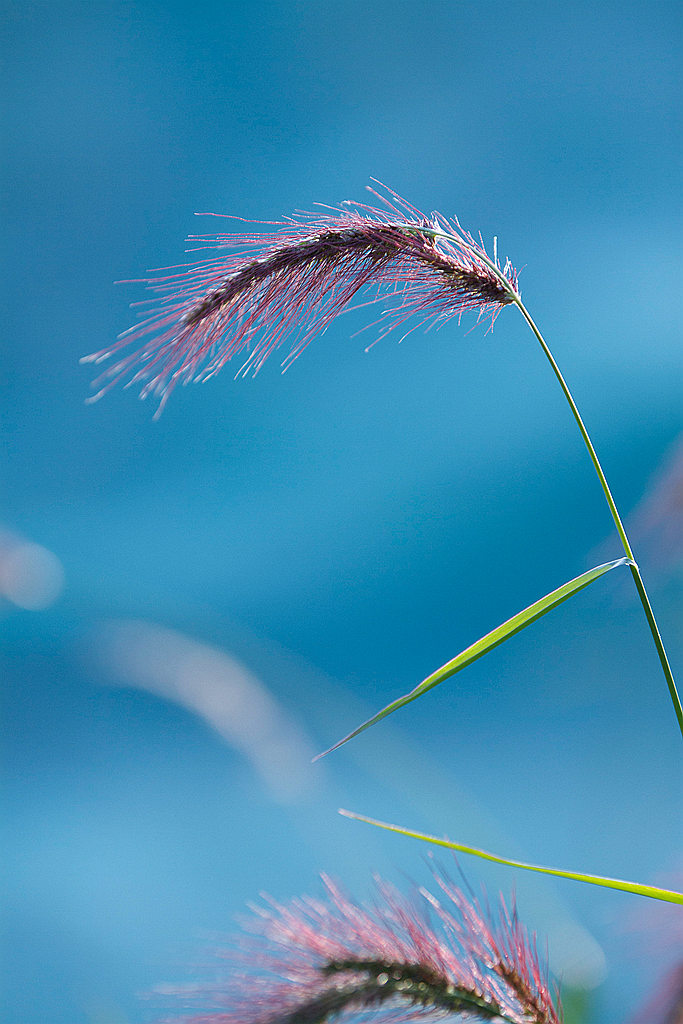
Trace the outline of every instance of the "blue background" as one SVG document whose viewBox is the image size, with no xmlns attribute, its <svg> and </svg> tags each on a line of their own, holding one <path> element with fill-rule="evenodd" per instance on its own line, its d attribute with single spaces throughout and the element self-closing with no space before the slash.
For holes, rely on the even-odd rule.
<svg viewBox="0 0 683 1024">
<path fill-rule="evenodd" d="M 358 198 L 373 175 L 420 207 L 454 216 L 522 268 L 521 289 L 572 385 L 623 511 L 635 509 L 680 429 L 680 11 L 677 3 L 433 2 L 67 3 L 5 2 L 3 16 L 5 153 L 3 201 L 2 526 L 54 552 L 65 570 L 62 595 L 42 612 L 2 604 L 6 848 L 3 1023 L 10 1024 L 138 1024 L 166 1012 L 154 985 L 201 978 L 192 966 L 261 889 L 281 899 L 319 889 L 318 872 L 329 871 L 362 898 L 376 869 L 397 881 L 430 879 L 421 845 L 336 816 L 338 805 L 539 863 L 664 884 L 680 879 L 680 735 L 628 573 L 610 574 L 503 647 L 314 768 L 307 760 L 509 615 L 590 566 L 621 554 L 603 498 L 566 406 L 540 351 L 514 310 L 503 311 L 492 334 L 468 325 L 384 340 L 365 355 L 364 313 L 339 318 L 283 378 L 274 358 L 256 379 L 233 381 L 230 371 L 174 394 L 160 420 L 128 390 L 85 406 L 92 370 L 77 363 L 129 326 L 139 287 L 111 284 L 181 260 L 187 233 L 213 230 L 192 217 L 204 209 L 270 221 L 311 205 Z M 556 972 L 591 986 L 591 1020 L 614 1023 L 633 1012 L 675 951 L 667 908 L 573 883 L 553 882 L 462 858 L 470 882 L 518 894 L 521 916 L 546 936 Z M 150 623 L 231 654 L 262 682 L 301 738 L 303 784 L 287 800 L 197 715 L 127 679 L 110 655 L 113 621 Z M 676 670 L 680 589 L 670 571 L 674 555 L 651 530 L 636 547 Z M 571 947 L 586 961 L 574 978 Z"/>
</svg>

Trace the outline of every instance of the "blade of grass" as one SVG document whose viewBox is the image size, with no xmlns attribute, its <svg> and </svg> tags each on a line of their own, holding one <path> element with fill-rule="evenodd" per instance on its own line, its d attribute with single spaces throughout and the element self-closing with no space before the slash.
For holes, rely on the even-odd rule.
<svg viewBox="0 0 683 1024">
<path fill-rule="evenodd" d="M 344 816 L 393 832 L 438 846 L 473 855 L 491 861 L 513 867 L 623 891 L 671 903 L 683 904 L 683 894 L 678 892 L 633 882 L 530 864 L 501 857 L 486 851 L 389 824 L 340 808 L 339 813 Z"/>
<path fill-rule="evenodd" d="M 464 668 L 520 631 L 616 566 L 630 564 L 630 560 L 624 557 L 614 561 L 600 565 L 571 580 L 543 597 L 494 629 L 428 676 L 411 691 L 391 703 L 327 750 L 316 756 L 315 761 L 330 753 L 395 711 L 403 707 Z"/>
</svg>

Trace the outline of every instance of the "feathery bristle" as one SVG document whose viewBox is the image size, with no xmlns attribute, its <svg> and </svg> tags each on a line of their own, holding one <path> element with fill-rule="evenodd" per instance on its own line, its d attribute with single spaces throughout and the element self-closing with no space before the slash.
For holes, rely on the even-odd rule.
<svg viewBox="0 0 683 1024">
<path fill-rule="evenodd" d="M 290 347 L 282 364 L 285 369 L 363 289 L 370 290 L 369 301 L 396 300 L 379 317 L 380 337 L 414 319 L 413 326 L 442 323 L 471 309 L 492 322 L 517 290 L 517 275 L 508 261 L 502 269 L 486 255 L 485 248 L 459 227 L 434 213 L 429 219 L 388 190 L 393 201 L 376 193 L 386 206 L 386 211 L 360 205 L 341 208 L 325 215 L 305 215 L 276 224 L 277 231 L 190 238 L 190 242 L 218 250 L 219 255 L 166 276 L 151 277 L 144 282 L 157 297 L 141 304 L 148 308 L 143 320 L 124 334 L 112 348 L 85 357 L 83 361 L 101 363 L 125 351 L 94 383 L 101 390 L 89 400 L 94 401 L 118 381 L 141 385 L 141 395 L 156 394 L 163 405 L 175 384 L 208 379 L 239 353 L 247 355 L 237 374 L 256 373 L 270 354 L 290 339 Z"/>
<path fill-rule="evenodd" d="M 324 1024 L 346 1013 L 370 1015 L 376 1024 L 393 1024 L 413 1020 L 440 1020 L 455 1013 L 474 1021 L 504 1020 L 511 1024 L 560 1024 L 560 1018 L 534 946 L 514 914 L 509 912 L 502 901 L 496 923 L 447 879 L 436 876 L 445 901 L 421 889 L 421 906 L 416 906 L 385 883 L 377 882 L 377 899 L 370 908 L 354 904 L 328 877 L 323 879 L 328 894 L 325 902 L 306 898 L 284 905 L 266 899 L 246 925 L 252 937 L 242 940 L 234 951 L 226 954 L 234 970 L 226 983 L 198 993 L 208 1011 L 185 1019 L 185 1024 Z M 429 908 L 438 925 L 429 921 Z"/>
</svg>

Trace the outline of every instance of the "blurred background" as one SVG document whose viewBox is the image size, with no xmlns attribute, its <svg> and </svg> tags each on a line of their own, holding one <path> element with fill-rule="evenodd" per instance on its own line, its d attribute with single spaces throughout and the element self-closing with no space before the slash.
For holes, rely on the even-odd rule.
<svg viewBox="0 0 683 1024">
<path fill-rule="evenodd" d="M 319 203 L 364 199 L 371 176 L 384 181 L 422 209 L 453 215 L 521 269 L 521 290 L 574 390 L 633 538 L 673 664 L 680 674 L 681 465 L 680 12 L 678 3 L 328 2 L 41 2 L 4 0 L 3 330 L 0 546 L 5 851 L 2 1021 L 6 1024 L 143 1024 L 170 1012 L 156 985 L 201 981 L 211 949 L 260 890 L 282 899 L 319 891 L 322 870 L 365 899 L 375 870 L 403 886 L 430 881 L 426 846 L 337 816 L 339 806 L 526 860 L 669 886 L 682 882 L 680 735 L 629 573 L 615 571 L 432 693 L 315 766 L 309 759 L 504 619 L 591 565 L 622 554 L 586 452 L 542 354 L 515 310 L 502 311 L 492 334 L 468 322 L 366 348 L 367 311 L 340 317 L 282 377 L 275 356 L 256 379 L 233 381 L 231 371 L 174 393 L 158 423 L 154 405 L 121 388 L 86 406 L 93 369 L 77 362 L 130 326 L 142 286 L 112 284 L 183 260 L 185 235 L 214 229 L 196 210 L 270 221 Z M 552 969 L 583 998 L 589 1020 L 611 1024 L 631 1016 L 678 954 L 675 907 L 461 859 L 472 887 L 517 894 L 520 914 L 548 942 Z"/>
</svg>

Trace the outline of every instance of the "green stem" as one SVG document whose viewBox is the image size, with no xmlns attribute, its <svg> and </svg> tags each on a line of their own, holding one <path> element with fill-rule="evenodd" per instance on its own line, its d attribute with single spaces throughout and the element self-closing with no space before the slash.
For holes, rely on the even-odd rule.
<svg viewBox="0 0 683 1024">
<path fill-rule="evenodd" d="M 513 301 L 518 308 L 540 344 L 564 393 L 587 449 L 600 483 L 625 552 L 630 561 L 629 565 L 656 648 L 682 734 L 683 734 L 683 710 L 671 669 L 656 621 L 642 577 L 615 502 L 590 437 L 568 386 L 551 352 L 540 331 L 517 293 L 510 291 Z"/>
<path fill-rule="evenodd" d="M 431 237 L 444 237 L 461 249 L 472 253 L 494 273 L 509 296 L 512 303 L 516 305 L 538 341 L 561 387 L 578 427 L 599 480 L 625 553 L 630 562 L 629 566 L 641 601 L 668 687 L 681 732 L 683 735 L 683 710 L 671 669 L 652 608 L 638 566 L 615 502 L 590 437 L 568 386 L 543 336 L 523 303 L 519 294 L 505 277 L 496 260 L 492 260 L 478 247 L 474 248 L 462 238 L 435 229 L 407 224 L 396 226 L 406 230 L 417 231 Z"/>
</svg>

